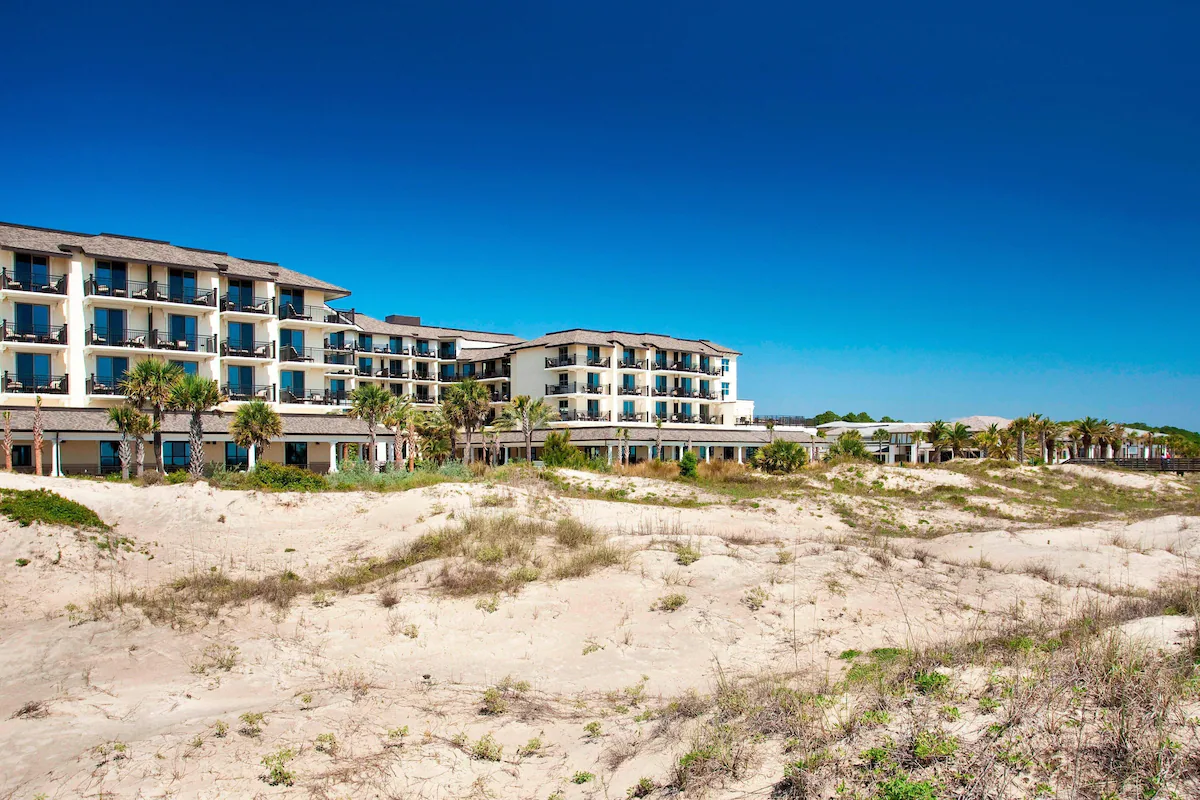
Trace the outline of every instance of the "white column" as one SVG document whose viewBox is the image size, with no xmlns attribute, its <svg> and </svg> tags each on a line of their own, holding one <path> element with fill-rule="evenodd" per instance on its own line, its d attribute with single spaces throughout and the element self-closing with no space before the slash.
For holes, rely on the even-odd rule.
<svg viewBox="0 0 1200 800">
<path fill-rule="evenodd" d="M 253 471 L 256 467 L 256 447 L 252 445 L 248 449 L 248 460 L 247 471 Z"/>
<path fill-rule="evenodd" d="M 743 460 L 744 446 L 736 446 L 737 459 L 737 463 L 741 464 L 744 463 Z"/>
<path fill-rule="evenodd" d="M 62 477 L 61 469 L 60 442 L 56 437 L 51 443 L 51 470 L 50 475 L 53 477 Z"/>
<path fill-rule="evenodd" d="M 338 471 L 337 462 L 337 442 L 330 442 L 329 446 L 330 448 L 329 456 L 330 460 L 328 472 L 330 473 L 335 473 Z"/>
<path fill-rule="evenodd" d="M 705 462 L 710 464 L 711 458 L 712 445 L 705 445 Z"/>
<path fill-rule="evenodd" d="M 607 447 L 607 463 L 611 466 L 613 462 L 613 447 L 610 443 Z"/>
<path fill-rule="evenodd" d="M 68 377 L 68 404 L 73 407 L 81 407 L 85 405 L 88 373 L 84 348 L 84 340 L 86 325 L 83 302 L 84 294 L 84 282 L 82 256 L 71 257 L 67 281 L 67 293 L 64 305 L 65 314 L 64 319 L 68 332 L 67 349 L 65 355 L 65 373 Z"/>
</svg>

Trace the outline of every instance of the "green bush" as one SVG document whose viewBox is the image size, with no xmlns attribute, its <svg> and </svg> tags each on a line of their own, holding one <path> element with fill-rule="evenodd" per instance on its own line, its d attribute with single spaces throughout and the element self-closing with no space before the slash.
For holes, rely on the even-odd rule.
<svg viewBox="0 0 1200 800">
<path fill-rule="evenodd" d="M 581 469 L 585 467 L 587 462 L 582 452 L 570 442 L 570 429 L 559 431 L 553 431 L 547 434 L 542 450 L 542 462 L 549 467 L 563 467 Z"/>
<path fill-rule="evenodd" d="M 471 471 L 460 461 L 451 459 L 447 461 L 438 468 L 437 473 L 443 476 L 459 480 L 469 480 L 473 477 Z"/>
<path fill-rule="evenodd" d="M 691 479 L 697 477 L 698 460 L 696 454 L 692 451 L 688 450 L 682 456 L 679 462 L 679 473 L 681 478 L 686 478 Z"/>
<path fill-rule="evenodd" d="M 23 527 L 27 527 L 35 521 L 50 524 L 62 525 L 81 529 L 106 530 L 110 527 L 91 509 L 46 489 L 34 490 L 0 490 L 0 512 Z"/>
<path fill-rule="evenodd" d="M 247 483 L 252 487 L 275 491 L 289 491 L 312 492 L 325 490 L 328 486 L 326 480 L 321 476 L 296 466 L 282 465 L 267 461 L 257 462 L 255 469 L 248 476 Z"/>
<path fill-rule="evenodd" d="M 167 474 L 166 479 L 166 483 L 169 485 L 176 485 L 188 482 L 190 475 L 186 470 L 176 470 Z"/>
<path fill-rule="evenodd" d="M 779 474 L 793 473 L 803 467 L 807 461 L 807 452 L 799 443 L 783 440 L 777 440 L 765 446 L 756 450 L 751 460 L 752 465 L 767 472 Z"/>
<path fill-rule="evenodd" d="M 878 800 L 937 800 L 939 796 L 938 788 L 929 781 L 912 781 L 908 775 L 900 774 L 885 781 L 879 785 L 877 792 Z"/>
</svg>

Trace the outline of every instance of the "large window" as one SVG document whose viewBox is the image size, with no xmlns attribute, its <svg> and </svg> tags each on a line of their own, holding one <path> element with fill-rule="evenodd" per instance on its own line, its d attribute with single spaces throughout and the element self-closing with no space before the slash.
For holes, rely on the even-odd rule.
<svg viewBox="0 0 1200 800">
<path fill-rule="evenodd" d="M 119 441 L 101 441 L 99 444 L 99 466 L 101 474 L 105 474 L 119 470 L 121 466 L 120 455 L 120 445 Z"/>
<path fill-rule="evenodd" d="M 50 332 L 50 306 L 16 303 L 15 308 L 15 332 L 19 335 L 47 336 Z"/>
<path fill-rule="evenodd" d="M 171 314 L 168 318 L 169 337 L 172 344 L 176 349 L 193 351 L 197 351 L 197 318 L 193 316 Z"/>
<path fill-rule="evenodd" d="M 389 344 L 390 352 L 398 354 L 403 351 L 403 341 L 402 337 L 390 337 Z"/>
<path fill-rule="evenodd" d="M 41 387 L 49 385 L 51 373 L 49 354 L 25 353 L 17 353 L 15 358 L 17 379 L 24 387 Z"/>
<path fill-rule="evenodd" d="M 249 307 L 254 305 L 253 282 L 248 280 L 230 280 L 228 284 L 227 300 L 231 308 L 240 309 Z"/>
<path fill-rule="evenodd" d="M 248 448 L 238 446 L 235 442 L 230 441 L 225 443 L 225 465 L 227 469 L 234 470 L 244 470 L 248 469 L 249 461 Z"/>
<path fill-rule="evenodd" d="M 103 356 L 97 358 L 95 375 L 97 388 L 115 389 L 124 379 L 129 367 L 129 359 L 124 357 L 109 357 Z"/>
<path fill-rule="evenodd" d="M 190 443 L 186 441 L 168 441 L 163 443 L 164 457 L 163 472 L 170 472 L 188 468 L 190 456 Z"/>
<path fill-rule="evenodd" d="M 631 415 L 635 414 L 635 405 L 634 401 L 623 401 L 623 413 L 626 415 Z"/>
<path fill-rule="evenodd" d="M 373 340 L 371 334 L 361 333 L 358 336 L 358 343 L 359 349 L 369 351 L 373 350 Z"/>
<path fill-rule="evenodd" d="M 95 343 L 113 346 L 120 345 L 127 339 L 126 312 L 121 309 L 114 309 L 96 308 L 94 314 L 94 323 Z"/>
<path fill-rule="evenodd" d="M 721 361 L 721 371 L 723 375 L 729 372 L 730 366 L 730 360 L 727 358 L 722 358 Z"/>
<path fill-rule="evenodd" d="M 730 384 L 727 382 L 721 382 L 721 399 L 724 400 L 728 399 L 729 394 L 730 390 Z"/>
<path fill-rule="evenodd" d="M 280 329 L 280 339 L 281 357 L 292 351 L 296 354 L 303 354 L 304 350 L 304 332 L 301 330 L 289 329 Z"/>
<path fill-rule="evenodd" d="M 299 289 L 281 288 L 279 296 L 279 316 L 282 318 L 287 318 L 291 316 L 305 315 L 304 300 L 304 291 Z"/>
<path fill-rule="evenodd" d="M 280 385 L 284 400 L 304 398 L 305 388 L 304 373 L 300 371 L 285 370 L 280 372 Z"/>
<path fill-rule="evenodd" d="M 285 445 L 285 464 L 304 468 L 308 467 L 307 442 L 287 442 Z"/>
<path fill-rule="evenodd" d="M 170 301 L 180 303 L 192 303 L 197 297 L 197 277 L 196 272 L 171 269 L 168 275 L 168 294 Z"/>
<path fill-rule="evenodd" d="M 40 288 L 49 284 L 49 265 L 47 257 L 20 253 L 14 253 L 14 278 L 21 288 L 27 290 Z"/>
<path fill-rule="evenodd" d="M 228 392 L 235 395 L 252 395 L 254 391 L 253 380 L 253 367 L 245 366 L 227 366 L 228 384 Z"/>
<path fill-rule="evenodd" d="M 250 323 L 229 323 L 227 330 L 227 343 L 231 352 L 252 354 L 254 347 L 254 325 Z"/>
<path fill-rule="evenodd" d="M 95 269 L 95 282 L 98 293 L 104 295 L 117 295 L 124 296 L 127 292 L 128 287 L 127 278 L 127 266 L 126 262 L 110 261 L 97 261 Z"/>
<path fill-rule="evenodd" d="M 13 466 L 19 468 L 32 466 L 32 445 L 13 445 Z"/>
<path fill-rule="evenodd" d="M 667 415 L 667 402 L 655 402 L 655 415 L 661 419 L 666 419 Z"/>
</svg>

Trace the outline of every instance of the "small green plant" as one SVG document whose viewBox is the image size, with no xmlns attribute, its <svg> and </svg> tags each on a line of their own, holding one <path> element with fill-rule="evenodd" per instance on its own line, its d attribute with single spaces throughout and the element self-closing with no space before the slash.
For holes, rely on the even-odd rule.
<svg viewBox="0 0 1200 800">
<path fill-rule="evenodd" d="M 979 699 L 979 710 L 984 713 L 991 713 L 998 709 L 1001 705 L 1000 701 L 989 697 L 984 697 Z"/>
<path fill-rule="evenodd" d="M 26 566 L 30 563 L 29 559 L 21 557 L 23 558 L 18 558 L 14 561 L 18 567 L 22 567 Z"/>
<path fill-rule="evenodd" d="M 791 551 L 781 547 L 777 552 L 777 564 L 784 565 L 791 564 L 794 559 L 794 553 Z"/>
<path fill-rule="evenodd" d="M 488 733 L 479 739 L 471 748 L 471 757 L 477 760 L 494 761 L 500 761 L 502 757 L 503 748 L 500 744 L 496 742 L 492 734 Z"/>
<path fill-rule="evenodd" d="M 228 724 L 221 720 L 217 720 L 214 724 L 213 728 L 215 737 L 220 738 L 225 738 L 228 731 Z"/>
<path fill-rule="evenodd" d="M 302 710 L 308 710 L 312 708 L 314 696 L 312 693 L 304 693 L 300 695 L 301 707 Z"/>
<path fill-rule="evenodd" d="M 743 598 L 743 603 L 752 611 L 762 610 L 769 598 L 768 592 L 761 587 L 753 587 L 746 592 Z"/>
<path fill-rule="evenodd" d="M 947 758 L 953 755 L 958 750 L 958 742 L 955 737 L 943 735 L 940 731 L 927 730 L 918 733 L 913 742 L 913 756 L 922 763 L 928 763 L 932 761 Z"/>
<path fill-rule="evenodd" d="M 205 649 L 200 660 L 191 665 L 191 671 L 195 674 L 206 674 L 210 670 L 218 670 L 228 672 L 236 665 L 239 655 L 239 648 L 235 645 L 227 645 L 219 643 L 211 643 Z"/>
<path fill-rule="evenodd" d="M 331 606 L 334 604 L 333 598 L 323 590 L 319 590 L 313 594 L 312 601 L 313 605 L 319 608 L 323 608 Z"/>
<path fill-rule="evenodd" d="M 890 721 L 890 716 L 887 711 L 875 709 L 876 710 L 869 710 L 863 713 L 862 718 L 863 722 L 868 724 L 885 725 Z"/>
<path fill-rule="evenodd" d="M 686 479 L 693 479 L 697 478 L 698 470 L 698 459 L 695 453 L 689 449 L 682 454 L 679 463 L 679 477 Z"/>
<path fill-rule="evenodd" d="M 577 771 L 571 778 L 571 783 L 576 784 L 583 784 L 588 783 L 594 780 L 595 776 L 593 773 L 581 771 Z"/>
<path fill-rule="evenodd" d="M 946 705 L 939 708 L 939 713 L 944 720 L 951 721 L 958 721 L 961 717 L 961 712 L 956 706 L 950 705 Z"/>
<path fill-rule="evenodd" d="M 110 527 L 91 509 L 47 489 L 25 490 L 0 489 L 0 513 L 24 527 L 36 522 L 90 530 L 107 531 Z"/>
<path fill-rule="evenodd" d="M 879 800 L 938 800 L 939 790 L 937 786 L 928 780 L 914 781 L 906 774 L 900 774 L 886 780 L 878 786 L 876 795 Z"/>
<path fill-rule="evenodd" d="M 528 757 L 540 754 L 544 746 L 542 740 L 538 737 L 532 737 L 526 744 L 518 747 L 517 754 L 522 757 Z"/>
<path fill-rule="evenodd" d="M 694 563 L 701 558 L 701 552 L 696 548 L 689 544 L 684 545 L 682 544 L 675 547 L 676 557 L 676 562 L 683 566 L 688 566 Z"/>
<path fill-rule="evenodd" d="M 841 660 L 851 661 L 861 655 L 861 651 L 854 649 L 846 649 L 837 657 Z"/>
<path fill-rule="evenodd" d="M 687 596 L 681 593 L 673 593 L 659 598 L 654 607 L 655 610 L 660 610 L 666 612 L 673 612 L 677 610 L 687 603 Z"/>
<path fill-rule="evenodd" d="M 419 637 L 419 627 L 415 624 L 410 623 L 401 628 L 401 633 L 408 638 L 415 639 Z"/>
<path fill-rule="evenodd" d="M 484 691 L 481 713 L 489 715 L 500 715 L 505 713 L 508 709 L 508 704 L 506 699 L 502 690 L 496 687 L 491 687 Z"/>
<path fill-rule="evenodd" d="M 602 724 L 598 721 L 592 721 L 585 725 L 584 728 L 585 733 L 589 739 L 599 739 L 602 735 Z"/>
<path fill-rule="evenodd" d="M 647 777 L 642 777 L 636 784 L 627 790 L 627 798 L 642 798 L 649 797 L 657 787 L 654 781 Z"/>
<path fill-rule="evenodd" d="M 239 729 L 239 733 L 251 737 L 256 737 L 260 735 L 262 731 L 262 727 L 266 722 L 264 714 L 260 712 L 245 712 L 238 717 L 243 726 Z"/>
<path fill-rule="evenodd" d="M 582 655 L 587 655 L 604 649 L 603 646 L 593 641 L 588 641 L 585 645 L 582 651 Z"/>
<path fill-rule="evenodd" d="M 494 613 L 498 610 L 499 604 L 498 596 L 494 595 L 488 598 L 478 598 L 475 604 L 475 608 L 482 610 L 489 614 Z"/>
<path fill-rule="evenodd" d="M 293 748 L 282 748 L 273 753 L 263 757 L 261 764 L 268 769 L 262 779 L 271 786 L 292 786 L 295 781 L 295 773 L 287 767 L 288 763 L 294 759 L 297 754 Z"/>
<path fill-rule="evenodd" d="M 398 746 L 409 733 L 408 725 L 399 727 L 388 729 L 386 733 L 388 746 Z"/>
<path fill-rule="evenodd" d="M 933 671 L 918 672 L 913 678 L 913 682 L 919 692 L 926 695 L 937 693 L 944 689 L 949 682 L 949 677 L 945 674 Z"/>
<path fill-rule="evenodd" d="M 318 734 L 315 740 L 314 746 L 317 751 L 330 755 L 335 755 L 338 749 L 338 744 L 335 735 L 330 732 Z"/>
</svg>

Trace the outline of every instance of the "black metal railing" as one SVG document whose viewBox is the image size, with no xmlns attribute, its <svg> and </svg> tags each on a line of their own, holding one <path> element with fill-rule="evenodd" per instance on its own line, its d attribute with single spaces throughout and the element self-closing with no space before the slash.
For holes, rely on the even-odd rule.
<svg viewBox="0 0 1200 800">
<path fill-rule="evenodd" d="M 671 365 L 664 361 L 663 362 L 655 361 L 650 364 L 650 369 L 654 371 L 662 371 L 671 369 Z"/>
<path fill-rule="evenodd" d="M 204 290 L 193 288 L 170 288 L 169 283 L 165 289 L 158 281 L 138 281 L 126 280 L 119 282 L 104 283 L 93 276 L 85 279 L 85 291 L 86 295 L 133 299 L 212 307 L 216 307 L 216 291 L 212 289 Z"/>
<path fill-rule="evenodd" d="M 650 389 L 650 396 L 659 397 L 663 397 L 670 396 L 671 390 L 666 388 L 652 387 Z"/>
<path fill-rule="evenodd" d="M 268 402 L 275 402 L 275 385 L 257 385 L 238 383 L 227 383 L 222 386 L 222 391 L 231 401 L 248 401 L 258 399 Z"/>
<path fill-rule="evenodd" d="M 409 375 L 407 371 L 403 369 L 395 369 L 388 367 L 383 367 L 375 370 L 374 377 L 398 379 L 405 379 L 409 377 Z"/>
<path fill-rule="evenodd" d="M 19 325 L 10 321 L 0 322 L 0 341 L 20 342 L 34 344 L 42 344 L 63 345 L 67 344 L 67 328 L 66 324 L 56 326 L 45 324 Z"/>
<path fill-rule="evenodd" d="M 582 391 L 587 394 L 609 394 L 611 386 L 608 384 L 592 384 L 583 384 Z"/>
<path fill-rule="evenodd" d="M 443 360 L 450 360 L 458 358 L 456 348 L 450 347 L 448 348 L 439 348 L 438 353 L 438 357 Z"/>
<path fill-rule="evenodd" d="M 439 357 L 436 350 L 416 348 L 410 348 L 412 356 L 416 358 L 426 358 L 435 359 Z"/>
<path fill-rule="evenodd" d="M 585 411 L 567 409 L 559 411 L 560 421 L 595 422 L 610 421 L 610 412 L 600 412 L 592 413 Z"/>
<path fill-rule="evenodd" d="M 632 386 L 618 385 L 618 395 L 635 396 L 645 396 L 648 392 L 648 387 L 644 386 Z"/>
<path fill-rule="evenodd" d="M 437 381 L 445 383 L 455 383 L 463 380 L 469 377 L 474 377 L 473 374 L 458 372 L 451 373 L 443 372 L 437 374 Z"/>
<path fill-rule="evenodd" d="M 647 364 L 647 360 L 629 359 L 622 358 L 617 365 L 621 369 L 645 369 Z"/>
<path fill-rule="evenodd" d="M 545 358 L 545 367 L 551 369 L 559 368 L 576 365 L 577 361 L 577 355 L 573 354 Z"/>
<path fill-rule="evenodd" d="M 435 402 L 432 395 L 418 392 L 413 395 L 413 402 L 421 404 L 431 404 Z"/>
<path fill-rule="evenodd" d="M 596 357 L 594 358 L 590 357 L 586 359 L 586 365 L 589 367 L 606 368 L 611 366 L 611 357 Z"/>
<path fill-rule="evenodd" d="M 152 337 L 152 332 L 144 329 L 115 328 L 99 327 L 93 324 L 85 332 L 85 344 L 91 346 L 121 347 L 130 348 L 149 348 Z"/>
<path fill-rule="evenodd" d="M 150 346 L 155 349 L 179 352 L 217 353 L 216 335 L 183 334 L 172 335 L 168 332 L 151 330 Z"/>
<path fill-rule="evenodd" d="M 724 416 L 708 415 L 701 414 L 700 417 L 700 422 L 703 424 L 723 424 Z"/>
<path fill-rule="evenodd" d="M 670 422 L 681 423 L 698 423 L 700 419 L 699 415 L 676 414 L 670 414 Z"/>
<path fill-rule="evenodd" d="M 67 277 L 63 275 L 30 273 L 30 275 L 18 277 L 13 270 L 3 269 L 0 273 L 0 289 L 8 291 L 26 291 L 42 293 L 61 294 L 67 294 Z"/>
<path fill-rule="evenodd" d="M 310 389 L 300 390 L 285 388 L 280 388 L 280 402 L 285 403 L 322 405 L 349 405 L 349 393 L 344 390 L 327 390 Z"/>
<path fill-rule="evenodd" d="M 220 344 L 220 354 L 224 357 L 257 358 L 264 359 L 275 359 L 275 341 L 255 342 L 248 342 L 241 340 L 231 341 L 227 339 Z"/>
<path fill-rule="evenodd" d="M 791 415 L 759 415 L 752 417 L 741 417 L 736 420 L 736 424 L 741 425 L 764 425 L 768 422 L 778 425 L 783 426 L 816 427 L 816 422 L 815 418 L 808 418 L 803 416 Z"/>
<path fill-rule="evenodd" d="M 617 421 L 622 422 L 646 422 L 648 417 L 648 412 L 637 412 L 633 413 L 621 412 L 617 416 Z"/>
<path fill-rule="evenodd" d="M 3 377 L 3 391 L 11 393 L 66 394 L 68 390 L 68 377 L 64 375 L 55 375 L 48 373 L 30 373 L 5 371 Z"/>
<path fill-rule="evenodd" d="M 697 398 L 701 395 L 697 390 L 681 387 L 675 387 L 670 390 L 670 396 L 680 398 Z"/>
<path fill-rule="evenodd" d="M 325 350 L 337 352 L 358 352 L 360 349 L 356 341 L 337 341 L 326 338 L 323 344 Z"/>
<path fill-rule="evenodd" d="M 511 391 L 497 392 L 494 391 L 490 393 L 490 398 L 491 402 L 507 402 L 511 401 Z"/>
<path fill-rule="evenodd" d="M 414 381 L 436 382 L 437 378 L 433 373 L 417 371 L 414 371 L 411 376 Z"/>
<path fill-rule="evenodd" d="M 280 303 L 278 307 L 278 315 L 281 320 L 308 321 L 323 322 L 327 324 L 342 324 L 351 325 L 355 324 L 355 309 L 343 310 L 334 309 L 324 305 L 298 305 L 290 303 Z"/>
<path fill-rule="evenodd" d="M 86 384 L 86 393 L 89 395 L 117 395 L 122 394 L 120 386 L 123 376 L 99 375 L 93 374 L 88 377 Z"/>
<path fill-rule="evenodd" d="M 220 309 L 226 312 L 249 313 L 271 315 L 275 314 L 275 298 L 257 297 L 232 297 L 228 294 L 221 296 Z"/>
<path fill-rule="evenodd" d="M 511 377 L 511 369 L 508 365 L 501 369 L 485 369 L 476 376 L 481 379 L 490 379 Z"/>
<path fill-rule="evenodd" d="M 553 384 L 545 384 L 545 394 L 550 395 L 573 394 L 577 392 L 577 385 L 574 381 L 569 383 Z"/>
<path fill-rule="evenodd" d="M 281 361 L 306 363 L 315 362 L 319 359 L 323 359 L 325 355 L 321 349 L 310 347 L 297 347 L 290 345 L 280 344 L 279 349 L 279 358 Z"/>
</svg>

